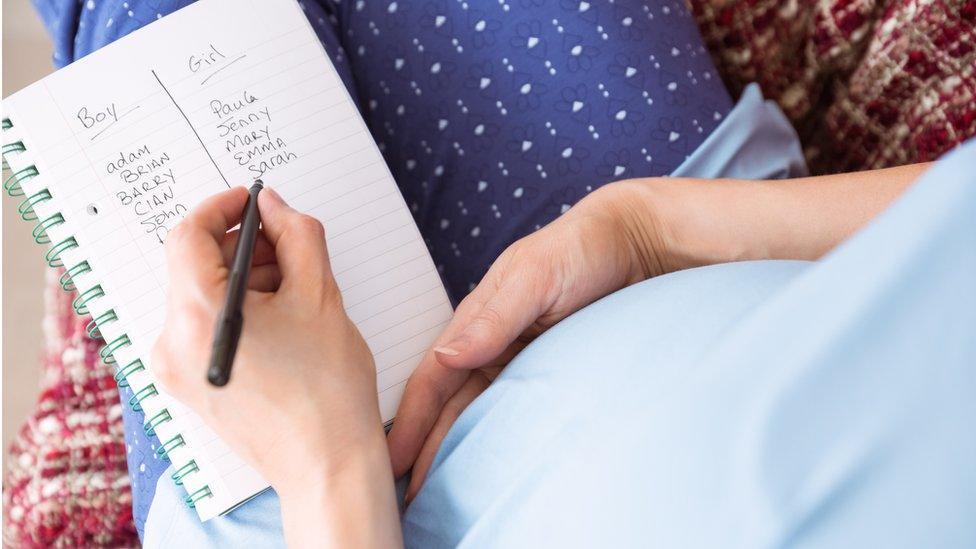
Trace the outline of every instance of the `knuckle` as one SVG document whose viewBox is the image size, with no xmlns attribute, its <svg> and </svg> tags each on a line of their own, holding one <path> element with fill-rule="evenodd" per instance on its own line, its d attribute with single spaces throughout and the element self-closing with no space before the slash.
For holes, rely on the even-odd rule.
<svg viewBox="0 0 976 549">
<path fill-rule="evenodd" d="M 295 217 L 293 222 L 295 229 L 303 234 L 324 240 L 325 231 L 324 227 L 320 221 L 316 218 L 306 214 L 300 214 Z"/>
<path fill-rule="evenodd" d="M 326 310 L 336 312 L 340 311 L 345 315 L 342 296 L 336 284 L 332 281 L 327 281 L 317 286 L 317 291 Z"/>
<path fill-rule="evenodd" d="M 445 380 L 434 371 L 428 368 L 418 368 L 408 381 L 408 389 L 412 388 L 412 392 L 416 393 L 420 393 L 423 397 L 430 398 L 440 406 L 444 404 L 448 399 L 450 395 L 448 388 L 445 384 Z"/>
<path fill-rule="evenodd" d="M 175 367 L 176 361 L 171 360 L 168 342 L 165 335 L 155 342 L 151 352 L 150 367 L 153 374 L 167 389 L 175 391 L 179 389 L 179 377 L 177 368 Z"/>
<path fill-rule="evenodd" d="M 485 304 L 475 317 L 473 321 L 475 323 L 480 324 L 490 329 L 501 328 L 504 322 L 504 316 L 502 313 L 496 306 L 489 302 Z"/>
<path fill-rule="evenodd" d="M 456 398 L 451 398 L 444 406 L 442 412 L 442 417 L 446 416 L 450 418 L 452 424 L 463 412 L 469 403 Z"/>
<path fill-rule="evenodd" d="M 190 335 L 206 333 L 209 326 L 214 320 L 215 313 L 210 309 L 205 301 L 201 299 L 186 304 L 185 309 L 185 326 Z"/>
<path fill-rule="evenodd" d="M 188 227 L 187 222 L 184 220 L 174 226 L 166 235 L 164 246 L 168 251 L 174 251 L 179 249 L 183 244 L 187 237 Z"/>
</svg>

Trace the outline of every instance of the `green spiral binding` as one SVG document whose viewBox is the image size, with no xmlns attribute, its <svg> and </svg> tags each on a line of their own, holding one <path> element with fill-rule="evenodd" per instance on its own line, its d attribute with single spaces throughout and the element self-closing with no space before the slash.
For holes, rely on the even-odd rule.
<svg viewBox="0 0 976 549">
<path fill-rule="evenodd" d="M 185 441 L 181 434 L 176 434 L 160 446 L 155 453 L 158 458 L 169 460 L 169 452 L 181 446 L 185 446 Z"/>
<path fill-rule="evenodd" d="M 32 234 L 37 244 L 46 244 L 51 242 L 50 238 L 47 233 L 49 229 L 57 225 L 64 223 L 64 218 L 61 213 L 54 213 L 37 224 L 33 230 Z"/>
<path fill-rule="evenodd" d="M 26 149 L 22 141 L 16 141 L 2 146 L 2 150 L 1 154 L 5 155 L 13 153 L 20 153 L 25 151 Z"/>
<path fill-rule="evenodd" d="M 4 180 L 3 187 L 9 196 L 25 196 L 22 182 L 39 175 L 36 165 L 30 165 L 14 172 Z M 44 188 L 28 196 L 19 203 L 17 210 L 24 221 L 38 221 L 39 217 L 35 209 L 37 205 L 53 198 L 49 189 Z M 37 244 L 48 244 L 52 241 L 47 231 L 66 221 L 61 213 L 55 213 L 38 222 L 31 232 Z M 46 252 L 45 259 L 51 267 L 60 267 L 64 265 L 62 254 L 79 246 L 75 237 L 69 236 L 53 246 Z M 82 274 L 93 272 L 89 261 L 84 260 L 67 269 L 60 277 L 58 282 L 65 291 L 77 290 L 75 279 Z M 73 302 L 73 307 L 78 315 L 88 315 L 90 302 L 105 295 L 101 285 L 96 285 L 80 293 Z M 128 335 L 122 334 L 101 348 L 98 353 L 106 364 L 116 364 L 115 352 L 131 343 Z M 85 329 L 93 340 L 102 336 L 99 327 L 119 319 L 114 310 L 110 309 L 89 322 Z M 129 387 L 128 376 L 146 369 L 144 363 L 138 358 L 117 370 L 114 377 L 120 387 Z M 159 394 L 154 384 L 150 383 L 131 396 L 128 402 L 134 411 L 142 411 L 142 402 L 147 398 Z M 151 417 L 143 427 L 147 436 L 155 436 L 155 429 L 173 418 L 167 408 L 163 409 Z M 162 444 L 155 452 L 159 458 L 168 460 L 171 451 L 186 444 L 182 435 L 178 434 Z M 175 484 L 182 485 L 186 476 L 200 470 L 195 460 L 190 460 L 171 475 Z M 184 498 L 187 507 L 194 508 L 200 500 L 214 496 L 209 486 L 203 486 Z M 0 156 L 23 153 L 27 150 L 22 140 L 2 145 Z M 2 131 L 10 130 L 14 126 L 9 118 L 2 118 Z M 2 166 L 6 169 L 8 165 L 4 157 Z"/>
<path fill-rule="evenodd" d="M 186 497 L 184 501 L 189 508 L 194 508 L 198 502 L 206 497 L 210 497 L 213 495 L 208 485 L 205 486 L 197 490 L 191 494 Z"/>
<path fill-rule="evenodd" d="M 59 283 L 64 291 L 70 292 L 76 290 L 76 285 L 74 279 L 82 274 L 91 272 L 91 267 L 87 260 L 83 260 L 65 271 L 59 278 Z M 91 335 L 91 331 L 89 331 L 89 335 Z"/>
<path fill-rule="evenodd" d="M 130 345 L 131 342 L 127 334 L 122 334 L 102 347 L 99 351 L 99 355 L 100 355 L 104 364 L 111 365 L 117 363 L 113 353 L 124 347 Z"/>
<path fill-rule="evenodd" d="M 164 408 L 147 421 L 143 427 L 147 437 L 155 436 L 155 428 L 162 424 L 172 419 L 168 409 Z"/>
<path fill-rule="evenodd" d="M 98 317 L 91 320 L 86 326 L 86 331 L 91 339 L 101 339 L 100 327 L 110 322 L 119 320 L 114 310 L 115 309 L 110 309 Z"/>
<path fill-rule="evenodd" d="M 128 401 L 130 406 L 133 411 L 140 412 L 143 410 L 141 403 L 146 398 L 159 394 L 154 384 L 150 383 L 134 394 Z"/>
<path fill-rule="evenodd" d="M 9 196 L 22 196 L 24 192 L 20 182 L 38 176 L 39 172 L 34 165 L 31 165 L 12 173 L 5 181 L 3 185 Z"/>
<path fill-rule="evenodd" d="M 2 118 L 2 129 L 5 131 L 13 127 L 11 121 L 7 118 Z M 3 151 L 2 168 L 5 170 L 9 168 L 8 164 L 5 157 L 7 153 L 7 146 L 4 146 Z"/>
<path fill-rule="evenodd" d="M 92 287 L 79 294 L 73 301 L 72 305 L 76 313 L 81 316 L 87 315 L 89 311 L 88 306 L 91 301 L 104 296 L 104 292 L 100 284 Z"/>
<path fill-rule="evenodd" d="M 183 479 L 188 475 L 194 472 L 198 472 L 199 468 L 195 460 L 191 460 L 175 471 L 171 476 L 175 484 L 179 486 L 183 485 Z"/>
<path fill-rule="evenodd" d="M 128 376 L 140 371 L 144 371 L 145 367 L 143 363 L 140 359 L 136 359 L 123 367 L 119 368 L 114 377 L 117 383 L 121 387 L 128 387 L 129 383 L 127 379 Z"/>
<path fill-rule="evenodd" d="M 69 236 L 56 244 L 45 254 L 45 258 L 49 266 L 54 267 L 60 267 L 64 265 L 61 254 L 71 249 L 78 247 L 78 243 L 74 236 Z"/>
<path fill-rule="evenodd" d="M 38 219 L 38 217 L 34 210 L 34 207 L 41 202 L 52 199 L 52 196 L 48 189 L 44 188 L 31 195 L 22 201 L 18 207 L 18 211 L 21 217 L 25 221 L 34 221 Z"/>
</svg>

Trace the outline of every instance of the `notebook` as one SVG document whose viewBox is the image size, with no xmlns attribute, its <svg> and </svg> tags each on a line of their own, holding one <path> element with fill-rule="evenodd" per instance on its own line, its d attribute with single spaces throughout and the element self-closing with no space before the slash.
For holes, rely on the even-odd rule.
<svg viewBox="0 0 976 549">
<path fill-rule="evenodd" d="M 51 267 L 64 266 L 63 287 L 78 292 L 74 310 L 93 319 L 88 330 L 105 341 L 100 357 L 117 368 L 116 379 L 135 393 L 128 404 L 145 412 L 146 431 L 162 441 L 157 454 L 172 461 L 173 478 L 186 489 L 186 500 L 204 521 L 226 512 L 268 487 L 268 483 L 229 448 L 198 416 L 166 394 L 150 373 L 149 352 L 163 324 L 167 276 L 163 246 L 168 232 L 201 200 L 228 187 L 247 185 L 259 177 L 295 207 L 318 218 L 325 224 L 332 267 L 349 313 L 375 357 L 381 415 L 385 423 L 392 419 L 407 378 L 452 315 L 452 307 L 421 235 L 357 109 L 295 0 L 201 0 L 141 29 L 14 94 L 3 102 L 3 154 L 11 174 L 4 185 L 10 195 L 21 196 L 20 214 L 36 225 L 33 233 Z"/>
</svg>

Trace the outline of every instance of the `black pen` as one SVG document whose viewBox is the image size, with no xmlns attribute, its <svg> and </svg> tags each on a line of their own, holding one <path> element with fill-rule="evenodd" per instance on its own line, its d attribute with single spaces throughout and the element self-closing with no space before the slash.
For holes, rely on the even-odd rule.
<svg viewBox="0 0 976 549">
<path fill-rule="evenodd" d="M 242 311 L 260 220 L 257 202 L 258 195 L 263 188 L 262 180 L 256 180 L 249 190 L 249 197 L 245 207 L 237 244 L 229 277 L 227 293 L 224 306 L 216 326 L 211 358 L 207 376 L 208 380 L 213 386 L 222 387 L 228 383 L 241 332 L 243 321 Z"/>
</svg>

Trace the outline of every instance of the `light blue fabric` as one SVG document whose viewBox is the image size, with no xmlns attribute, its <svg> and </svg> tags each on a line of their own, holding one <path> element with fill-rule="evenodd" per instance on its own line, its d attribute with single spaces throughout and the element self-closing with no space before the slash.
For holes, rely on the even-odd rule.
<svg viewBox="0 0 976 549">
<path fill-rule="evenodd" d="M 898 202 L 847 243 L 817 263 L 761 262 L 721 265 L 666 275 L 618 292 L 568 318 L 527 348 L 462 416 L 443 442 L 425 487 L 404 516 L 404 534 L 409 546 L 530 547 L 976 547 L 976 437 L 972 426 L 976 420 L 976 141 L 972 141 L 938 164 Z"/>
<path fill-rule="evenodd" d="M 806 171 L 797 137 L 786 119 L 773 103 L 764 101 L 757 85 L 750 85 L 734 108 L 694 153 L 679 166 L 674 175 L 686 176 L 719 177 L 723 176 L 762 179 L 804 175 Z M 168 474 L 162 474 L 159 479 L 146 522 L 144 540 L 146 547 L 167 546 L 177 543 L 189 543 L 193 546 L 212 544 L 236 545 L 247 540 L 260 540 L 262 545 L 282 544 L 277 497 L 270 491 L 260 495 L 226 517 L 221 517 L 201 525 L 192 510 L 186 509 L 182 502 L 181 489 L 172 485 Z"/>
<path fill-rule="evenodd" d="M 753 83 L 748 85 L 734 108 L 725 119 L 685 161 L 680 164 L 670 175 L 678 177 L 754 179 L 783 179 L 808 175 L 801 147 L 795 131 L 775 102 L 764 100 L 759 86 Z"/>
<path fill-rule="evenodd" d="M 661 276 L 616 293 L 568 318 L 529 346 L 461 417 L 443 442 L 424 488 L 402 518 L 407 546 L 534 547 L 539 546 L 668 547 L 976 547 L 976 438 L 971 427 L 976 419 L 976 142 L 969 142 L 942 161 L 867 228 L 819 262 L 754 262 L 713 266 Z M 172 490 L 161 485 L 147 524 L 147 546 L 271 546 L 281 544 L 276 498 L 267 493 L 230 516 L 202 525 L 182 508 Z"/>
</svg>

